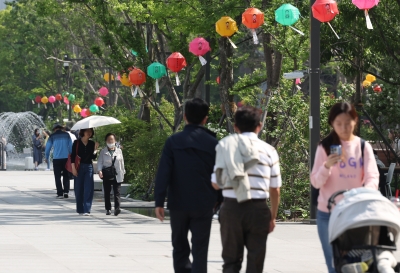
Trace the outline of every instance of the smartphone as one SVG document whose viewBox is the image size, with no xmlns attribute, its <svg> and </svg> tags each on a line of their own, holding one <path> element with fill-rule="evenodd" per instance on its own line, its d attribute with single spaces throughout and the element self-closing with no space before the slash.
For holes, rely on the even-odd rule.
<svg viewBox="0 0 400 273">
<path fill-rule="evenodd" d="M 342 149 L 341 145 L 331 145 L 330 148 L 330 154 L 336 154 L 340 156 L 342 155 Z"/>
</svg>

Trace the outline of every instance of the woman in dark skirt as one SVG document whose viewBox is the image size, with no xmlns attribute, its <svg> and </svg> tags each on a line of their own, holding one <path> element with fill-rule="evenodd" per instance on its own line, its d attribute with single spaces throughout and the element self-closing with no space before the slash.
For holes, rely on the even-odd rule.
<svg viewBox="0 0 400 273">
<path fill-rule="evenodd" d="M 40 131 L 37 127 L 34 131 L 34 135 L 32 136 L 33 150 L 33 159 L 35 166 L 35 170 L 38 170 L 38 164 L 39 166 L 42 162 L 42 141 L 40 133 Z"/>
<path fill-rule="evenodd" d="M 94 134 L 93 127 L 88 129 L 81 129 L 79 133 L 80 139 L 74 141 L 72 149 L 71 158 L 72 174 L 75 176 L 74 181 L 74 189 L 76 201 L 77 214 L 78 213 L 81 215 L 90 216 L 90 213 L 93 199 L 94 189 L 93 169 L 92 160 L 96 158 L 98 148 L 99 144 L 91 140 Z M 78 171 L 76 170 L 75 161 L 76 153 L 80 158 L 80 166 Z"/>
</svg>

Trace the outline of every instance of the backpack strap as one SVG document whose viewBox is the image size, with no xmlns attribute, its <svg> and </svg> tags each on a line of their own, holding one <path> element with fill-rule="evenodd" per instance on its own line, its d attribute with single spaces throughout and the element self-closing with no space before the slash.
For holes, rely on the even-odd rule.
<svg viewBox="0 0 400 273">
<path fill-rule="evenodd" d="M 114 156 L 114 158 L 112 162 L 112 167 L 113 167 L 116 160 L 116 157 L 118 156 Z"/>
</svg>

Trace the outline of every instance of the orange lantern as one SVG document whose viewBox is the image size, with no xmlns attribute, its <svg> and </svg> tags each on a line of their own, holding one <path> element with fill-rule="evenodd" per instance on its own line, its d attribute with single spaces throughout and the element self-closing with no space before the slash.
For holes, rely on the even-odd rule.
<svg viewBox="0 0 400 273">
<path fill-rule="evenodd" d="M 140 97 L 143 97 L 142 93 L 139 87 L 142 84 L 146 81 L 146 74 L 141 70 L 137 68 L 134 68 L 129 74 L 129 80 L 132 84 L 136 86 L 134 93 L 132 93 L 133 97 L 136 97 L 137 93 L 139 93 Z"/>
<path fill-rule="evenodd" d="M 229 37 L 230 37 L 238 31 L 238 29 L 235 19 L 234 21 L 231 17 L 225 16 L 224 17 L 220 17 L 222 18 L 216 22 L 216 32 L 223 37 L 226 37 L 229 41 L 234 49 L 238 47 L 233 43 Z"/>
<path fill-rule="evenodd" d="M 251 30 L 253 37 L 254 44 L 258 44 L 259 43 L 257 35 L 255 29 L 259 28 L 264 22 L 264 13 L 259 10 L 260 9 L 254 8 L 249 8 L 245 10 L 245 11 L 242 15 L 242 22 L 247 28 L 251 29 Z"/>
</svg>

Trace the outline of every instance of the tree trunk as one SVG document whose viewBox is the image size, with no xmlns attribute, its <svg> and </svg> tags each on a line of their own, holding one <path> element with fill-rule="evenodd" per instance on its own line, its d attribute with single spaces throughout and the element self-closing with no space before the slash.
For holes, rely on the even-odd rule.
<svg viewBox="0 0 400 273">
<path fill-rule="evenodd" d="M 233 124 L 232 125 L 233 120 L 233 116 L 234 110 L 232 106 L 234 102 L 233 101 L 233 95 L 230 95 L 229 90 L 233 87 L 234 83 L 233 76 L 233 65 L 232 61 L 233 53 L 233 49 L 229 42 L 227 38 L 221 37 L 218 41 L 219 48 L 220 54 L 220 58 L 219 56 L 221 71 L 220 76 L 220 80 L 219 89 L 222 106 L 225 111 L 227 122 L 227 128 L 229 133 L 234 133 Z"/>
</svg>

